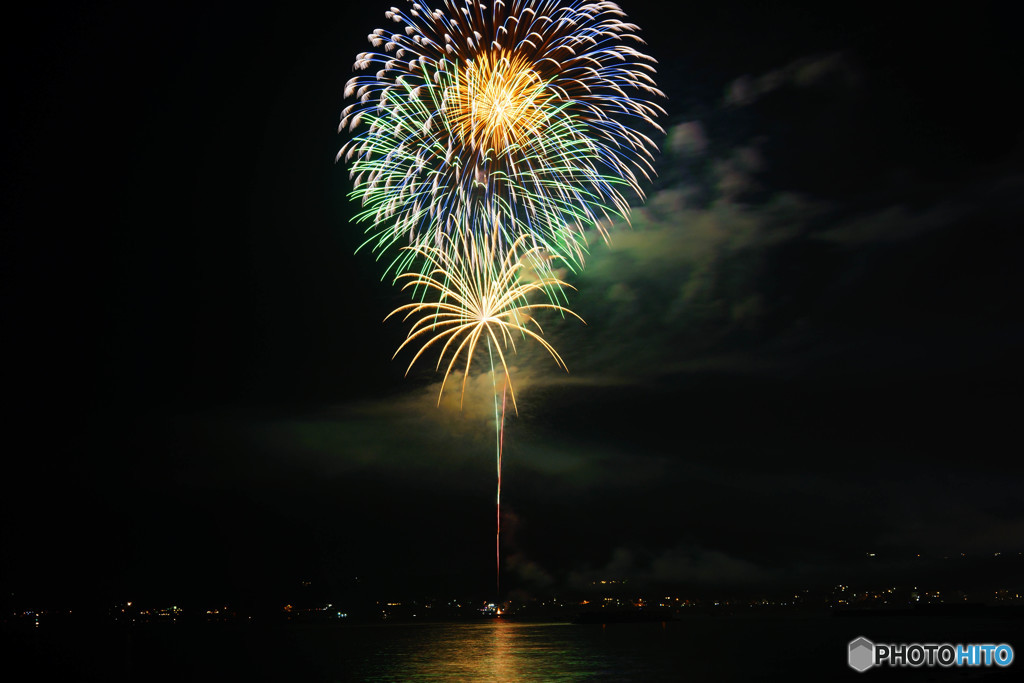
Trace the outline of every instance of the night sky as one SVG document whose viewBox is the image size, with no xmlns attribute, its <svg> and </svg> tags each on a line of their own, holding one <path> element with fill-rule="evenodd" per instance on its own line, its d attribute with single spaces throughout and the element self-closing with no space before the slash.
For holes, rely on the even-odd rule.
<svg viewBox="0 0 1024 683">
<path fill-rule="evenodd" d="M 670 585 L 693 591 L 758 590 L 939 572 L 943 556 L 1024 552 L 1024 469 L 1020 453 L 1024 146 L 1017 98 L 1024 60 L 1009 5 L 978 2 L 928 13 L 856 2 L 801 9 L 789 3 L 683 3 L 666 15 L 663 2 L 622 1 L 659 63 L 659 83 L 668 96 L 655 181 L 607 246 L 597 239 L 568 303 L 587 322 L 545 318 L 545 331 L 571 370 L 564 374 L 543 351 L 523 347 L 513 369 L 521 410 L 506 425 L 502 500 L 505 591 L 526 596 L 586 588 L 595 578 L 628 577 L 639 587 Z M 439 377 L 428 362 L 404 377 L 409 354 L 391 360 L 406 328 L 386 314 L 407 300 L 360 244 L 346 168 L 335 164 L 343 89 L 368 32 L 385 24 L 386 2 L 322 4 L 105 3 L 90 9 L 40 5 L 6 17 L 3 46 L 2 313 L 5 396 L 0 557 L 4 592 L 55 603 L 84 599 L 275 600 L 306 579 L 327 593 L 488 595 L 494 580 L 494 416 L 488 379 L 471 377 L 461 413 L 455 392 L 436 405 Z"/>
</svg>

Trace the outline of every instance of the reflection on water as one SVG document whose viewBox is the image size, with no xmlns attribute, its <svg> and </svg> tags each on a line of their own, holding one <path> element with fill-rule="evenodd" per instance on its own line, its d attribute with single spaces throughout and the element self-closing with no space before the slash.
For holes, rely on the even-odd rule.
<svg viewBox="0 0 1024 683">
<path fill-rule="evenodd" d="M 402 667 L 412 680 L 426 680 L 444 678 L 488 677 L 497 680 L 513 680 L 521 677 L 521 671 L 530 668 L 517 663 L 516 657 L 528 658 L 529 649 L 526 643 L 532 631 L 535 642 L 537 628 L 531 627 L 524 628 L 504 621 L 497 620 L 490 622 L 472 624 L 441 630 L 434 630 L 426 641 L 426 647 L 413 653 Z"/>
<path fill-rule="evenodd" d="M 334 680 L 395 681 L 631 681 L 677 680 L 688 657 L 694 654 L 683 634 L 687 631 L 678 624 L 644 624 L 576 625 L 565 623 L 525 623 L 502 620 L 462 623 L 371 626 L 336 632 L 338 652 L 360 652 L 358 657 L 344 656 L 328 676 Z"/>
<path fill-rule="evenodd" d="M 578 628 L 568 624 L 527 624 L 498 620 L 465 624 L 431 624 L 388 628 L 405 630 L 380 645 L 363 671 L 355 672 L 360 678 L 370 681 L 396 680 L 425 681 L 456 680 L 471 681 L 569 681 L 593 678 L 602 668 L 602 653 L 580 636 Z"/>
<path fill-rule="evenodd" d="M 305 664 L 313 669 L 304 680 L 361 681 L 774 681 L 792 678 L 795 673 L 813 674 L 821 680 L 863 680 L 846 663 L 846 644 L 858 635 L 874 636 L 880 642 L 1008 642 L 1017 647 L 1022 625 L 1003 621 L 978 623 L 952 619 L 836 619 L 824 618 L 689 619 L 667 623 L 609 624 L 524 623 L 496 620 L 468 623 L 388 624 L 316 629 L 293 633 Z M 936 670 L 893 670 L 877 674 L 898 673 L 901 681 L 935 680 Z"/>
<path fill-rule="evenodd" d="M 570 651 L 565 638 L 559 638 L 558 632 L 573 628 L 563 624 L 519 624 L 498 620 L 468 624 L 431 624 L 400 626 L 391 625 L 368 629 L 374 642 L 361 661 L 352 661 L 349 673 L 356 680 L 379 681 L 471 681 L 580 680 L 565 673 L 566 658 L 580 655 Z"/>
</svg>

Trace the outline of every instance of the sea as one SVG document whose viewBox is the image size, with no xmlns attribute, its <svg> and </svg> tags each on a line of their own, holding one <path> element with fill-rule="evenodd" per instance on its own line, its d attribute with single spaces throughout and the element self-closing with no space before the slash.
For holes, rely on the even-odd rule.
<svg viewBox="0 0 1024 683">
<path fill-rule="evenodd" d="M 62 628 L 41 627 L 4 632 L 3 669 L 31 674 L 22 678 L 2 676 L 6 680 L 129 681 L 314 681 L 766 681 L 801 680 L 840 681 L 1024 681 L 1024 659 L 1003 667 L 875 668 L 861 674 L 847 665 L 848 642 L 862 636 L 877 643 L 1007 643 L 1024 658 L 1024 623 L 1021 619 L 893 616 L 838 617 L 820 616 L 699 616 L 666 622 L 608 623 L 523 622 L 500 619 L 458 622 L 340 624 L 145 624 L 132 627 Z"/>
</svg>

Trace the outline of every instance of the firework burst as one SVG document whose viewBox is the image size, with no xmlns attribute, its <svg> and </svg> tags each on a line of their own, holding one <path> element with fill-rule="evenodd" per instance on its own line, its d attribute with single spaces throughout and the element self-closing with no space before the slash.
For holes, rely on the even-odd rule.
<svg viewBox="0 0 1024 683">
<path fill-rule="evenodd" d="M 581 267 L 586 247 L 585 231 L 629 214 L 628 191 L 642 196 L 639 183 L 651 173 L 653 142 L 630 125 L 653 126 L 662 109 L 646 98 L 664 96 L 654 87 L 652 59 L 633 47 L 644 43 L 613 2 L 573 2 L 562 5 L 551 0 L 442 1 L 437 9 L 415 1 L 407 12 L 393 7 L 385 16 L 399 26 L 393 31 L 378 28 L 368 38 L 376 50 L 358 54 L 355 69 L 369 73 L 352 78 L 345 93 L 359 99 L 343 111 L 341 128 L 367 127 L 347 142 L 337 156 L 348 160 L 354 182 L 352 196 L 364 206 L 356 220 L 370 223 L 367 242 L 378 255 L 405 238 L 413 246 L 460 244 L 459 238 L 445 242 L 443 235 L 496 233 L 499 248 L 506 248 L 522 235 L 571 268 Z M 405 272 L 415 260 L 417 251 L 402 251 L 387 271 Z"/>
<path fill-rule="evenodd" d="M 350 196 L 363 205 L 355 220 L 369 224 L 366 243 L 379 256 L 404 239 L 408 243 L 385 269 L 412 290 L 414 301 L 390 313 L 414 322 L 397 352 L 418 345 L 406 372 L 431 349 L 438 351 L 437 370 L 444 370 L 438 401 L 453 370 L 464 359 L 462 397 L 476 352 L 485 344 L 494 385 L 497 469 L 496 589 L 500 589 L 500 492 L 506 392 L 517 409 L 506 357 L 519 340 L 538 342 L 563 369 L 565 365 L 532 314 L 541 308 L 580 318 L 561 304 L 566 283 L 555 276 L 556 262 L 574 270 L 582 267 L 589 229 L 601 233 L 616 215 L 628 220 L 630 193 L 643 197 L 639 183 L 651 176 L 654 143 L 636 127 L 660 129 L 654 120 L 665 111 L 650 100 L 663 97 L 652 79 L 654 60 L 641 52 L 636 28 L 614 2 L 539 0 L 440 0 L 437 8 L 415 1 L 407 11 L 392 7 L 385 16 L 399 26 L 393 31 L 378 29 L 368 36 L 375 50 L 358 54 L 354 69 L 365 73 L 350 79 L 344 95 L 359 99 L 342 112 L 341 129 L 359 130 L 337 153 L 349 163 L 354 186 Z M 499 392 L 497 369 L 505 374 Z"/>
<path fill-rule="evenodd" d="M 407 373 L 430 347 L 441 346 L 435 369 L 439 370 L 447 359 L 439 395 L 439 403 L 447 380 L 460 358 L 465 358 L 462 388 L 463 395 L 474 355 L 482 339 L 490 352 L 496 354 L 504 371 L 510 396 L 515 409 L 515 394 L 510 380 L 506 358 L 507 351 L 516 352 L 516 338 L 537 341 L 563 369 L 565 364 L 557 352 L 541 335 L 544 331 L 531 313 L 540 309 L 550 309 L 582 319 L 567 308 L 550 301 L 550 290 L 569 286 L 554 276 L 526 277 L 527 270 L 545 259 L 542 248 L 527 245 L 527 235 L 522 235 L 505 250 L 500 250 L 501 237 L 496 230 L 483 236 L 462 232 L 457 245 L 417 246 L 405 248 L 420 255 L 430 265 L 421 273 L 405 273 L 398 277 L 406 281 L 403 288 L 421 288 L 431 293 L 436 300 L 426 300 L 401 306 L 391 313 L 387 318 L 404 313 L 403 319 L 416 318 L 395 356 L 404 348 L 418 341 L 422 344 L 409 363 Z M 548 294 L 549 302 L 530 302 L 530 295 Z M 455 239 L 442 235 L 442 243 Z"/>
</svg>

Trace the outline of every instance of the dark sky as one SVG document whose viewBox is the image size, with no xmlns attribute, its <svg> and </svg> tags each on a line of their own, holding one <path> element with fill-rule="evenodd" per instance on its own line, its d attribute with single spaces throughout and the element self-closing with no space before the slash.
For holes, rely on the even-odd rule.
<svg viewBox="0 0 1024 683">
<path fill-rule="evenodd" d="M 1023 467 L 1018 453 L 1022 379 L 1021 271 L 1024 139 L 1014 98 L 1024 73 L 1008 4 L 973 3 L 943 14 L 848 2 L 808 10 L 786 3 L 710 2 L 665 13 L 664 3 L 634 1 L 622 6 L 643 31 L 668 98 L 657 178 L 628 226 L 613 226 L 610 246 L 596 241 L 569 303 L 588 323 L 549 319 L 544 330 L 571 370 L 567 376 L 545 354 L 525 348 L 514 364 L 521 411 L 507 422 L 502 500 L 506 586 L 528 593 L 572 589 L 609 575 L 706 591 L 913 574 L 908 558 L 1024 552 Z M 403 378 L 408 356 L 390 359 L 406 332 L 386 314 L 406 300 L 359 245 L 345 169 L 334 164 L 344 83 L 389 4 L 335 3 L 296 6 L 108 3 L 90 9 L 38 6 L 5 19 L 2 243 L 5 439 L 0 552 L 4 590 L 51 601 L 87 596 L 234 599 L 281 592 L 307 578 L 328 590 L 348 590 L 357 575 L 367 591 L 487 593 L 494 579 L 494 420 L 488 378 L 472 377 L 462 412 L 453 393 L 436 406 L 438 377 L 426 365 Z"/>
</svg>

